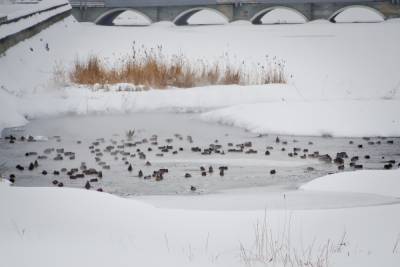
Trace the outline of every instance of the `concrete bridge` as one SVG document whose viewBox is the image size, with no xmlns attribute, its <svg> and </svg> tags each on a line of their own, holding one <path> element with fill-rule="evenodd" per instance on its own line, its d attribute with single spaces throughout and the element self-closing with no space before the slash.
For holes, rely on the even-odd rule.
<svg viewBox="0 0 400 267">
<path fill-rule="evenodd" d="M 141 14 L 152 22 L 166 21 L 170 21 L 178 25 L 187 25 L 189 17 L 202 10 L 212 10 L 222 15 L 230 22 L 238 20 L 247 20 L 254 24 L 261 24 L 262 17 L 272 10 L 279 8 L 289 9 L 303 16 L 306 21 L 321 19 L 326 19 L 334 23 L 337 15 L 346 10 L 353 7 L 363 7 L 369 9 L 385 19 L 390 18 L 400 18 L 400 0 L 289 0 L 180 0 L 81 0 L 70 0 L 71 4 L 73 8 L 72 12 L 76 19 L 81 22 L 93 22 L 100 25 L 113 25 L 113 20 L 124 11 L 131 10 Z"/>
</svg>

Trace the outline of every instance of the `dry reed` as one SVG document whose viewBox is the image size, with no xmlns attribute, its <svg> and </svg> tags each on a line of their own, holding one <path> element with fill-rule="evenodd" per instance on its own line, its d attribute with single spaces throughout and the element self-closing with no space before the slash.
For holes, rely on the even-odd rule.
<svg viewBox="0 0 400 267">
<path fill-rule="evenodd" d="M 174 55 L 170 57 L 166 57 L 163 53 L 162 47 L 147 49 L 143 48 L 137 49 L 134 44 L 131 54 L 121 58 L 113 68 L 107 67 L 106 62 L 96 55 L 91 55 L 84 60 L 76 59 L 72 68 L 69 73 L 69 77 L 71 82 L 78 84 L 92 85 L 97 84 L 105 84 L 128 83 L 136 85 L 142 85 L 148 88 L 154 88 L 161 89 L 169 87 L 188 88 L 197 86 L 239 84 L 243 85 L 256 84 L 286 83 L 285 67 L 283 63 L 279 62 L 268 63 L 267 66 L 258 64 L 257 69 L 247 70 L 243 67 L 244 63 L 240 64 L 231 64 L 228 59 L 218 61 L 211 64 L 204 60 L 198 60 L 194 63 L 182 55 Z"/>
</svg>

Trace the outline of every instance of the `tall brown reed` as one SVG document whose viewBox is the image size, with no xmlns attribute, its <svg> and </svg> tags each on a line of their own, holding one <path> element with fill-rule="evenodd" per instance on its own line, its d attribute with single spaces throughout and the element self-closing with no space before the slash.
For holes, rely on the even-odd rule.
<svg viewBox="0 0 400 267">
<path fill-rule="evenodd" d="M 239 66 L 229 63 L 229 60 L 217 61 L 211 64 L 204 60 L 191 61 L 183 55 L 174 55 L 169 57 L 165 56 L 161 46 L 149 49 L 143 48 L 136 48 L 134 44 L 131 54 L 121 58 L 113 68 L 107 67 L 107 64 L 98 55 L 91 55 L 85 59 L 76 59 L 72 68 L 69 73 L 69 78 L 73 83 L 90 85 L 99 84 L 131 83 L 135 85 L 143 85 L 150 88 L 156 88 L 161 89 L 169 87 L 189 88 L 197 86 L 227 84 L 258 84 L 287 83 L 284 64 L 269 64 L 268 67 L 261 66 L 256 69 L 257 75 L 252 75 Z"/>
</svg>

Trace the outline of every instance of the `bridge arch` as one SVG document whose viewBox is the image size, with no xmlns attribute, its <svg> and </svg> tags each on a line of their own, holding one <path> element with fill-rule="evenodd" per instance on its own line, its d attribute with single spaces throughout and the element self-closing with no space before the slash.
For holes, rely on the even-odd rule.
<svg viewBox="0 0 400 267">
<path fill-rule="evenodd" d="M 174 24 L 179 26 L 184 25 L 188 25 L 188 20 L 195 14 L 201 11 L 207 10 L 208 11 L 214 12 L 221 16 L 225 18 L 228 23 L 230 20 L 228 16 L 219 10 L 217 9 L 206 7 L 196 7 L 184 11 L 179 14 L 173 21 Z"/>
<path fill-rule="evenodd" d="M 372 7 L 365 5 L 350 5 L 339 9 L 332 14 L 329 18 L 328 20 L 331 22 L 336 23 L 336 18 L 343 12 L 349 10 L 353 8 L 360 8 L 365 9 L 374 13 L 378 15 L 383 20 L 387 19 L 386 18 L 384 14 L 378 10 Z"/>
<path fill-rule="evenodd" d="M 296 9 L 291 7 L 283 6 L 274 6 L 272 7 L 266 8 L 256 13 L 250 20 L 251 23 L 254 24 L 262 24 L 262 18 L 267 14 L 274 10 L 281 9 L 293 12 L 297 14 L 304 19 L 305 22 L 308 22 L 309 20 L 303 13 Z"/>
<path fill-rule="evenodd" d="M 94 22 L 95 24 L 100 25 L 105 25 L 109 26 L 113 25 L 113 21 L 122 13 L 127 11 L 131 11 L 136 13 L 143 17 L 151 24 L 152 22 L 151 18 L 147 15 L 146 14 L 135 9 L 129 8 L 116 8 L 107 11 L 101 14 Z"/>
</svg>

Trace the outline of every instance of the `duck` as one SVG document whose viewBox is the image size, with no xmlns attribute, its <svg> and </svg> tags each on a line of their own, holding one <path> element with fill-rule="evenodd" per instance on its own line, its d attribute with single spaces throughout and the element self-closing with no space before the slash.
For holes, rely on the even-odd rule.
<svg viewBox="0 0 400 267">
<path fill-rule="evenodd" d="M 91 187 L 91 186 L 88 180 L 85 185 L 85 187 L 88 191 Z"/>
</svg>

